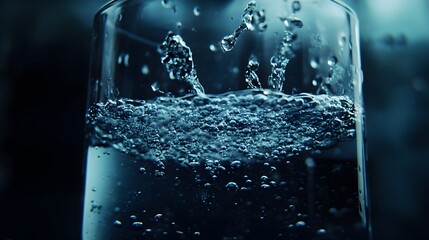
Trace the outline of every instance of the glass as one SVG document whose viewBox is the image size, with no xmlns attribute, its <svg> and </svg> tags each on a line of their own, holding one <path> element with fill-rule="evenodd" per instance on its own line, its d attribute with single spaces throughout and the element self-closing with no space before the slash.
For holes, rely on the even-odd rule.
<svg viewBox="0 0 429 240">
<path fill-rule="evenodd" d="M 351 9 L 342 3 L 333 0 L 269 1 L 214 0 L 210 1 L 129 0 L 110 2 L 95 15 L 92 60 L 86 118 L 86 178 L 83 227 L 83 240 L 112 239 L 203 239 L 207 240 L 294 239 L 369 239 L 370 231 L 367 188 L 361 68 L 357 17 Z"/>
</svg>

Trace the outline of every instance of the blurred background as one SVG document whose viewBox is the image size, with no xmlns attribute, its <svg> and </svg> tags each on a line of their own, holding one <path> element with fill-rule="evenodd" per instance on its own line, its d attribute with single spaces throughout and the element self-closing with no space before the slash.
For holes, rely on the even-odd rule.
<svg viewBox="0 0 429 240">
<path fill-rule="evenodd" d="M 83 128 L 92 33 L 92 19 L 97 10 L 107 2 L 106 0 L 58 0 L 54 1 L 0 0 L 0 240 L 53 239 L 80 239 L 83 184 Z M 343 0 L 357 11 L 360 21 L 362 61 L 364 76 L 364 96 L 367 115 L 367 137 L 372 208 L 375 240 L 418 239 L 429 239 L 429 137 L 429 0 Z"/>
</svg>

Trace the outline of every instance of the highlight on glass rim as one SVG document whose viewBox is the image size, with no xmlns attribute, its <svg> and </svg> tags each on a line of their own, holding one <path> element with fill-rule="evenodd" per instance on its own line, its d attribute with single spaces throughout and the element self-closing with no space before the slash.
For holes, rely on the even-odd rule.
<svg viewBox="0 0 429 240">
<path fill-rule="evenodd" d="M 85 152 L 86 172 L 82 236 L 84 240 L 127 239 L 172 240 L 176 239 L 229 240 L 289 239 L 294 240 L 367 240 L 371 239 L 370 209 L 367 185 L 364 113 L 360 59 L 358 18 L 352 9 L 339 1 L 327 0 L 116 0 L 105 5 L 94 17 L 94 33 L 86 119 Z"/>
</svg>

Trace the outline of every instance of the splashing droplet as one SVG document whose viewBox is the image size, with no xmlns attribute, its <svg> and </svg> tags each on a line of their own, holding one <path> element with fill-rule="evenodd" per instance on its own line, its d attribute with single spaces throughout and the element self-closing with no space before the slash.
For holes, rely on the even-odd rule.
<svg viewBox="0 0 429 240">
<path fill-rule="evenodd" d="M 261 87 L 261 82 L 260 84 L 259 78 L 256 73 L 259 67 L 259 63 L 256 57 L 257 56 L 251 55 L 249 59 L 248 64 L 245 70 L 245 80 L 248 84 L 250 88 L 254 88 Z"/>
<path fill-rule="evenodd" d="M 234 33 L 230 35 L 225 36 L 221 41 L 221 46 L 223 51 L 227 52 L 232 50 L 235 45 L 238 38 L 243 32 L 248 30 L 253 31 L 257 28 L 261 33 L 267 29 L 267 25 L 265 23 L 266 18 L 264 10 L 258 10 L 256 6 L 256 1 L 252 1 L 247 4 L 242 15 L 242 19 L 241 23 L 237 29 L 235 29 Z"/>
<path fill-rule="evenodd" d="M 141 69 L 141 73 L 144 75 L 148 75 L 150 73 L 150 69 L 149 69 L 148 65 L 144 64 L 146 65 L 143 65 Z"/>
<path fill-rule="evenodd" d="M 217 51 L 217 47 L 213 44 L 212 43 L 209 47 L 209 48 L 212 52 L 216 52 Z"/>
<path fill-rule="evenodd" d="M 194 66 L 191 49 L 185 43 L 181 36 L 177 35 L 172 32 L 169 32 L 164 41 L 158 49 L 161 54 L 161 62 L 163 63 L 170 75 L 170 77 L 174 77 L 176 79 L 187 82 L 191 85 L 197 94 L 204 94 L 204 89 L 200 83 L 198 79 L 196 70 Z"/>
</svg>

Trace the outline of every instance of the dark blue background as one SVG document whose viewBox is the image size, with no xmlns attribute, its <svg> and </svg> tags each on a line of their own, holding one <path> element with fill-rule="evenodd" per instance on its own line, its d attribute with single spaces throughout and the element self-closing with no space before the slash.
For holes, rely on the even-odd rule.
<svg viewBox="0 0 429 240">
<path fill-rule="evenodd" d="M 83 127 L 90 53 L 92 18 L 95 13 L 106 1 L 98 0 L 62 0 L 50 1 L 0 0 L 0 239 L 80 239 L 83 184 Z M 429 29 L 429 0 L 414 1 L 402 0 L 389 1 L 381 0 L 356 1 L 348 0 L 349 4 L 355 8 L 361 20 L 362 67 L 364 72 L 364 94 L 367 113 L 368 149 L 374 230 L 376 240 L 413 239 L 429 239 L 428 223 L 429 209 Z"/>
</svg>

